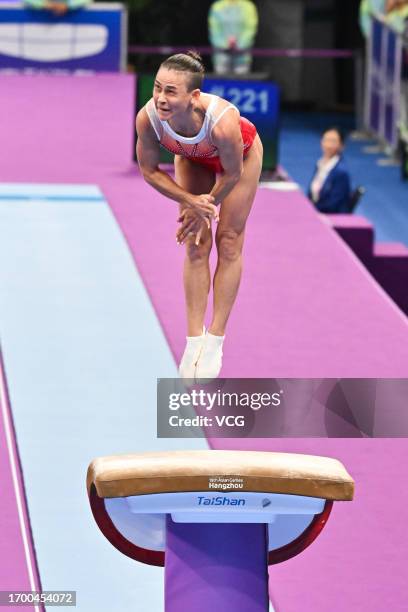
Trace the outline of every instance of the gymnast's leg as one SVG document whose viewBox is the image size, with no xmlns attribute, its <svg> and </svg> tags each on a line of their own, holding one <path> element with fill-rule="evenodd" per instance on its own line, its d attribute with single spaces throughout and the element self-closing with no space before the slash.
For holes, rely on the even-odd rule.
<svg viewBox="0 0 408 612">
<path fill-rule="evenodd" d="M 221 204 L 220 219 L 217 229 L 215 238 L 218 254 L 218 261 L 214 279 L 214 303 L 213 316 L 197 367 L 196 378 L 215 378 L 221 369 L 222 349 L 226 325 L 237 295 L 240 283 L 242 267 L 242 251 L 244 240 L 245 226 L 257 189 L 262 166 L 262 145 L 258 135 L 244 161 L 244 169 L 241 179 Z"/>
<path fill-rule="evenodd" d="M 203 338 L 203 327 L 211 281 L 209 263 L 209 257 L 212 245 L 212 234 L 210 229 L 204 229 L 199 245 L 195 245 L 195 235 L 186 239 L 186 252 L 183 275 L 187 317 L 187 342 L 186 349 L 180 364 L 180 375 L 184 378 L 194 378 L 195 364 L 199 355 Z M 210 193 L 215 181 L 215 174 L 208 169 L 180 156 L 175 156 L 176 181 L 187 191 L 197 195 Z"/>
</svg>

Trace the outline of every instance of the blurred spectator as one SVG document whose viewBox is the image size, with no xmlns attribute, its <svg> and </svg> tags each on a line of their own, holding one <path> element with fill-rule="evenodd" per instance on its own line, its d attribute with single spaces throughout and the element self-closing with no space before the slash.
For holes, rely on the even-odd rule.
<svg viewBox="0 0 408 612">
<path fill-rule="evenodd" d="M 64 16 L 68 11 L 78 9 L 90 4 L 92 0 L 24 0 L 25 7 L 36 9 L 49 11 L 56 16 Z"/>
<path fill-rule="evenodd" d="M 325 130 L 322 135 L 321 144 L 323 155 L 316 165 L 315 172 L 309 187 L 309 197 L 320 212 L 327 213 L 346 213 L 349 209 L 351 194 L 351 186 L 350 177 L 343 158 L 344 138 L 341 131 L 338 128 L 332 127 Z"/>
<path fill-rule="evenodd" d="M 249 50 L 253 45 L 257 31 L 258 21 L 257 9 L 251 0 L 218 0 L 212 4 L 208 15 L 209 37 L 211 44 L 214 48 L 213 61 L 214 69 L 217 74 L 226 74 L 231 73 L 240 75 L 249 73 L 252 61 L 252 57 Z M 227 52 L 234 51 L 234 53 Z"/>
</svg>

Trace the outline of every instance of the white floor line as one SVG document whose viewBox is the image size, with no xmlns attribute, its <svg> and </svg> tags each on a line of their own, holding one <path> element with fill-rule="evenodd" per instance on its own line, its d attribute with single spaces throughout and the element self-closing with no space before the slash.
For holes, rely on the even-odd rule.
<svg viewBox="0 0 408 612">
<path fill-rule="evenodd" d="M 36 581 L 34 576 L 35 572 L 32 561 L 29 542 L 30 537 L 25 519 L 23 507 L 23 503 L 18 476 L 18 469 L 14 449 L 14 441 L 13 443 L 14 434 L 9 415 L 10 408 L 8 400 L 6 383 L 2 357 L 0 352 L 0 403 L 9 459 L 11 470 L 14 492 L 16 500 L 20 529 L 23 542 L 25 558 L 28 572 L 31 590 L 35 591 L 37 587 Z M 42 612 L 38 606 L 33 606 L 34 612 Z"/>
</svg>

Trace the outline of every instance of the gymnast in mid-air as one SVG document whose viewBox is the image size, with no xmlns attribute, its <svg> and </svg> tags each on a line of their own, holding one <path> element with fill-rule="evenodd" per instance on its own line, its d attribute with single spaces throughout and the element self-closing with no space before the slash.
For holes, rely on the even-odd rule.
<svg viewBox="0 0 408 612">
<path fill-rule="evenodd" d="M 187 344 L 179 366 L 179 376 L 192 380 L 213 379 L 219 375 L 222 364 L 222 349 L 227 322 L 239 288 L 242 265 L 242 252 L 246 223 L 255 196 L 262 167 L 262 144 L 254 125 L 240 115 L 237 108 L 222 98 L 201 92 L 204 70 L 201 57 L 191 50 L 186 54 L 173 55 L 162 63 L 155 78 L 153 96 L 137 115 L 137 156 L 140 169 L 145 180 L 160 193 L 179 203 L 179 224 L 176 239 L 179 244 L 185 244 L 184 285 L 187 313 Z M 218 257 L 213 283 L 214 299 L 212 320 L 206 332 L 204 322 L 211 281 L 209 258 L 213 240 L 212 221 L 216 222 L 215 241 Z M 160 145 L 175 155 L 175 181 L 158 166 Z"/>
</svg>

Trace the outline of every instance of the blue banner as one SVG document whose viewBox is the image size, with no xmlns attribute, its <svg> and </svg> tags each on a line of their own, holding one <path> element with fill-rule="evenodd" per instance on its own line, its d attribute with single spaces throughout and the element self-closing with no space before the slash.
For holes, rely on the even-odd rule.
<svg viewBox="0 0 408 612">
<path fill-rule="evenodd" d="M 367 58 L 368 62 L 366 104 L 366 125 L 390 151 L 396 151 L 398 144 L 398 124 L 400 117 L 400 105 L 402 69 L 402 43 L 401 36 L 381 21 L 373 19 L 371 33 L 368 42 L 368 49 Z"/>
<path fill-rule="evenodd" d="M 59 70 L 75 71 L 79 70 L 113 72 L 119 71 L 123 68 L 126 40 L 126 11 L 121 4 L 92 5 L 86 8 L 72 11 L 61 17 L 56 17 L 50 11 L 26 9 L 22 7 L 2 4 L 0 8 L 0 69 L 33 70 Z"/>
</svg>

